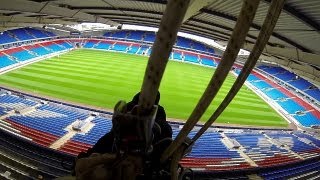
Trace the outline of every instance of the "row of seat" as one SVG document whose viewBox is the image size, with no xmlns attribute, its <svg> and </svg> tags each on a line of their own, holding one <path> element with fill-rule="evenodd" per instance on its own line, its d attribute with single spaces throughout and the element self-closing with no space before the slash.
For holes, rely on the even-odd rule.
<svg viewBox="0 0 320 180">
<path fill-rule="evenodd" d="M 27 28 L 22 28 L 7 30 L 0 34 L 0 44 L 4 44 L 16 42 L 21 41 L 32 40 L 42 38 L 50 38 L 58 36 L 53 33 L 48 31 L 33 28 L 25 27 Z"/>
<path fill-rule="evenodd" d="M 133 41 L 146 42 L 153 43 L 155 40 L 156 36 L 155 32 L 139 31 L 126 30 L 122 30 L 120 31 L 110 31 L 105 33 L 104 36 L 108 38 L 117 39 L 129 40 Z M 212 47 L 208 47 L 208 46 L 202 43 L 184 37 L 178 36 L 176 41 L 175 46 L 180 48 L 193 50 L 210 54 L 214 54 L 216 52 L 215 51 Z"/>
<path fill-rule="evenodd" d="M 72 165 L 74 157 L 67 154 L 56 151 L 44 146 L 40 146 L 25 139 L 12 134 L 7 132 L 0 129 L 0 156 L 1 160 L 0 167 L 0 172 L 2 175 L 7 174 L 7 178 L 20 179 L 53 179 L 57 177 L 69 175 Z"/>
<path fill-rule="evenodd" d="M 43 146 L 39 146 L 28 141 L 13 135 L 0 129 L 0 144 L 1 154 L 3 162 L 1 164 L 0 169 L 0 173 L 9 172 L 9 178 L 23 179 L 30 178 L 38 178 L 51 179 L 56 177 L 68 175 L 71 172 L 65 168 L 71 168 L 74 160 L 74 155 L 69 155 L 71 151 L 67 154 L 47 148 Z M 239 163 L 233 166 L 228 166 L 231 164 L 222 163 L 225 159 L 195 158 L 184 158 L 180 163 L 185 167 L 192 167 L 197 175 L 197 176 L 201 175 L 201 171 L 205 171 L 203 175 L 209 177 L 215 174 L 208 174 L 208 170 L 218 171 L 225 170 L 228 175 L 219 175 L 219 177 L 223 177 L 227 179 L 232 178 L 241 177 L 241 179 L 247 179 L 245 174 L 253 174 L 259 172 L 259 176 L 265 179 L 286 179 L 296 177 L 296 178 L 303 177 L 317 177 L 319 174 L 319 159 L 317 159 L 296 165 L 291 165 L 281 166 L 278 168 L 273 168 L 246 172 L 246 170 L 251 167 L 246 163 Z M 69 142 L 67 150 L 78 149 L 82 147 L 88 148 L 80 143 L 73 143 Z M 236 170 L 242 175 L 235 174 Z M 10 168 L 10 165 L 14 165 L 15 168 Z M 277 167 L 277 164 L 272 165 Z"/>
<path fill-rule="evenodd" d="M 270 166 L 295 162 L 301 160 L 295 155 L 297 154 L 306 159 L 318 156 L 320 155 L 319 147 L 320 139 L 311 136 L 303 132 L 267 131 L 265 136 L 258 130 L 244 130 L 238 129 L 234 130 L 224 129 L 210 129 L 210 131 L 205 133 L 194 145 L 192 151 L 180 163 L 185 167 L 208 170 L 222 170 L 226 171 L 231 168 L 236 169 L 246 169 L 252 167 L 244 157 L 240 154 L 241 148 L 259 167 Z M 64 129 L 74 121 L 87 119 L 90 113 L 76 108 L 70 108 L 68 107 L 50 103 L 36 107 L 36 111 L 23 115 L 12 115 L 7 118 L 6 122 L 10 123 L 14 129 L 18 130 L 20 134 L 31 139 L 35 143 L 45 146 L 49 146 L 63 135 L 56 132 L 62 131 L 65 133 Z M 96 116 L 91 122 L 94 126 L 86 133 L 77 133 L 72 139 L 62 146 L 59 150 L 75 156 L 80 152 L 86 150 L 94 145 L 101 136 L 110 131 L 112 124 L 111 119 L 100 116 Z M 227 145 L 226 137 L 231 140 L 233 139 L 241 145 L 240 149 Z M 13 95 L 2 95 L 0 97 L 5 96 L 12 96 L 16 98 L 22 98 L 21 102 L 27 103 L 31 106 L 35 105 L 35 101 L 30 100 Z M 172 122 L 173 138 L 176 137 L 181 128 Z M 225 137 L 221 135 L 221 130 L 225 131 Z M 191 137 L 196 133 L 193 131 L 188 135 Z M 271 142 L 265 137 L 270 136 Z M 9 98 L 8 102 L 15 102 Z"/>
<path fill-rule="evenodd" d="M 283 81 L 304 92 L 313 98 L 319 101 L 320 103 L 320 89 L 315 87 L 313 84 L 295 74 L 281 67 L 262 65 L 257 67 L 260 69 L 270 75 L 275 77 Z"/>
<path fill-rule="evenodd" d="M 270 82 L 271 81 L 264 79 L 266 78 L 261 79 L 262 76 L 257 76 L 257 74 L 250 74 L 248 78 L 247 77 L 247 81 L 258 89 L 265 94 L 271 99 L 285 110 L 303 126 L 307 127 L 311 127 L 315 125 L 320 125 L 320 119 L 319 119 L 317 110 L 299 100 L 294 99 L 298 97 L 290 96 L 288 96 L 286 92 L 287 90 L 284 89 L 280 86 Z M 238 74 L 240 73 L 240 72 L 239 68 L 234 71 Z"/>
<path fill-rule="evenodd" d="M 150 55 L 152 50 L 151 47 L 152 46 L 135 44 L 132 43 L 118 44 L 120 42 L 112 41 L 103 41 L 89 40 L 84 44 L 83 48 L 91 48 L 103 50 L 108 50 L 121 52 L 125 52 L 131 54 L 146 55 Z M 170 56 L 170 59 L 187 62 L 199 64 L 207 66 L 216 67 L 218 63 L 214 60 L 215 58 L 211 56 L 205 56 L 197 53 L 193 53 L 181 50 L 173 50 L 173 51 Z"/>
<path fill-rule="evenodd" d="M 259 174 L 261 177 L 267 180 L 286 179 L 302 179 L 300 180 L 307 179 L 319 179 L 320 177 L 320 162 L 317 158 L 317 160 L 306 163 L 304 163 L 297 165 L 291 167 L 281 168 L 274 170 L 263 172 Z"/>
<path fill-rule="evenodd" d="M 11 65 L 17 64 L 17 63 L 30 60 L 39 57 L 53 53 L 62 51 L 73 48 L 73 46 L 65 41 L 61 40 L 55 40 L 57 41 L 52 41 L 40 43 L 32 45 L 28 45 L 21 47 L 17 47 L 0 51 L 0 69 L 3 68 L 8 67 Z"/>
</svg>

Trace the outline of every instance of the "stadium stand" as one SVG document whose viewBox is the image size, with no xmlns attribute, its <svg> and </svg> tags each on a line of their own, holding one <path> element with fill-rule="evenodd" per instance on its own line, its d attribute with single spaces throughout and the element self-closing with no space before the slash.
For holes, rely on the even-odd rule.
<svg viewBox="0 0 320 180">
<path fill-rule="evenodd" d="M 118 31 L 114 33 L 110 36 L 117 39 L 125 39 L 127 37 L 128 33 L 128 31 Z"/>
<path fill-rule="evenodd" d="M 146 51 L 151 47 L 146 45 L 141 45 L 139 49 L 136 54 L 143 55 L 144 55 Z"/>
<path fill-rule="evenodd" d="M 128 53 L 132 54 L 136 54 L 138 52 L 139 48 L 139 46 L 135 45 L 131 45 L 133 46 L 130 46 L 127 52 Z"/>
<path fill-rule="evenodd" d="M 293 117 L 303 126 L 307 127 L 311 127 L 315 125 L 320 125 L 320 115 L 318 110 L 303 100 L 299 97 L 290 92 L 289 89 L 286 89 L 278 84 L 275 83 L 265 77 L 261 75 L 256 72 L 251 73 L 247 80 L 247 81 L 254 86 L 271 99 L 278 104 Z M 276 74 L 281 67 L 272 68 L 271 73 Z M 264 66 L 260 66 L 260 69 L 264 69 L 269 67 Z M 236 70 L 235 73 L 238 74 L 240 73 L 240 70 Z M 277 69 L 276 71 L 273 69 Z"/>
<path fill-rule="evenodd" d="M 320 101 L 320 90 L 318 89 L 309 89 L 304 91 L 306 92 L 306 93 L 314 98 L 319 101 Z"/>
<path fill-rule="evenodd" d="M 264 80 L 262 81 L 252 81 L 250 82 L 278 104 L 296 119 L 302 125 L 308 127 L 319 124 L 318 116 L 313 112 L 308 113 L 312 108 L 301 105 L 301 102 L 296 102 L 296 98 L 292 96 L 289 96 L 285 93 L 281 92 L 281 90 Z M 154 33 L 139 31 L 118 31 L 114 33 L 106 33 L 105 36 L 113 38 L 114 40 L 89 39 L 84 45 L 85 48 L 92 48 L 106 50 L 111 50 L 121 52 L 125 52 L 133 54 L 150 55 L 151 51 L 150 46 L 146 45 L 136 44 L 132 42 L 122 41 L 119 40 L 131 37 L 140 39 L 140 37 L 144 40 L 149 37 L 154 37 Z M 27 60 L 54 52 L 65 50 L 72 47 L 70 44 L 62 40 L 57 40 L 52 42 L 46 42 L 33 45 L 24 46 L 24 48 L 15 48 L 6 50 L 1 53 L 4 60 L 2 66 L 3 67 L 14 64 L 17 62 Z M 174 59 L 178 60 L 185 59 L 183 61 L 215 67 L 217 64 L 215 56 L 200 54 L 179 49 L 174 51 L 171 57 Z M 259 68 L 280 79 L 283 79 L 296 84 L 305 80 L 300 79 L 297 81 L 291 80 L 296 76 L 293 74 L 280 67 L 259 66 Z M 197 47 L 198 52 L 199 51 L 211 49 L 201 45 L 197 45 L 198 42 L 179 37 L 175 46 L 186 48 L 189 46 L 193 48 Z M 318 93 L 317 89 L 307 89 L 305 93 L 316 94 L 316 98 L 318 98 L 317 93 Z M 309 87 L 309 84 L 304 83 L 304 87 Z M 36 30 L 32 30 L 33 33 L 42 31 Z M 10 55 L 5 57 L 4 54 Z"/>
<path fill-rule="evenodd" d="M 177 37 L 176 46 L 179 47 L 187 48 L 191 49 L 191 45 L 192 41 L 189 39 L 183 37 L 179 37 L 178 39 Z"/>
<path fill-rule="evenodd" d="M 17 39 L 16 39 L 10 35 L 8 31 L 6 31 L 0 34 L 0 44 L 4 44 L 11 43 L 17 41 Z"/>
<path fill-rule="evenodd" d="M 264 65 L 262 65 L 258 66 L 258 70 L 259 69 L 267 74 L 272 77 L 275 77 L 284 82 L 285 82 L 290 85 L 297 89 L 302 91 L 306 94 L 319 101 L 320 99 L 320 95 L 319 97 L 320 92 L 319 88 L 314 87 L 313 84 L 302 78 L 293 73 L 288 71 L 285 69 L 281 67 L 268 66 Z"/>
<path fill-rule="evenodd" d="M 182 60 L 182 52 L 180 51 L 174 51 L 173 54 L 173 59 L 178 60 Z"/>
<path fill-rule="evenodd" d="M 272 81 L 261 75 L 256 72 L 252 72 L 247 79 L 249 83 L 258 89 L 275 103 L 282 107 L 284 111 L 286 111 L 288 115 L 295 119 L 301 125 L 305 127 L 311 127 L 320 125 L 320 116 L 319 111 L 298 97 L 293 94 L 289 92 L 289 90 L 284 88 L 278 84 L 273 83 Z M 238 68 L 235 72 L 237 74 L 241 73 Z M 273 75 L 279 71 L 276 71 L 272 70 Z M 263 70 L 266 67 L 262 67 Z M 278 67 L 274 69 L 279 69 Z"/>
<path fill-rule="evenodd" d="M 10 177 L 37 177 L 40 175 L 44 177 L 55 177 L 69 173 L 69 171 L 60 166 L 65 163 L 68 167 L 72 162 L 72 158 L 80 152 L 85 151 L 96 143 L 97 140 L 111 129 L 112 125 L 111 119 L 105 115 L 101 114 L 93 117 L 90 122 L 92 126 L 85 132 L 77 132 L 67 141 L 55 150 L 50 148 L 53 144 L 64 136 L 67 132 L 72 130 L 66 128 L 79 119 L 81 121 L 88 118 L 90 114 L 94 113 L 94 110 L 85 110 L 80 107 L 70 107 L 66 105 L 62 105 L 51 102 L 43 104 L 43 100 L 32 97 L 32 99 L 25 95 L 18 96 L 7 91 L 2 91 L 0 97 L 0 113 L 6 115 L 5 119 L 0 121 L 0 140 L 1 152 L 8 153 L 3 169 L 11 172 Z M 191 152 L 181 161 L 181 165 L 186 168 L 191 168 L 195 171 L 208 171 L 227 172 L 231 169 L 235 171 L 260 174 L 261 177 L 279 177 L 279 172 L 288 171 L 288 174 L 281 174 L 281 177 L 292 176 L 299 176 L 304 172 L 310 172 L 310 175 L 318 175 L 312 171 L 320 166 L 318 165 L 312 166 L 313 162 L 309 163 L 311 168 L 303 171 L 289 173 L 292 168 L 285 168 L 272 171 L 273 166 L 284 165 L 289 163 L 302 162 L 320 157 L 320 140 L 318 135 L 313 135 L 302 131 L 282 130 L 257 130 L 245 128 L 229 128 L 218 127 L 212 128 L 201 137 L 195 144 Z M 30 167 L 25 167 L 17 164 L 20 162 L 24 162 L 31 158 L 35 161 L 27 161 L 34 165 L 42 165 L 39 170 L 29 171 Z M 175 137 L 181 129 L 181 123 L 171 123 L 173 131 L 173 137 Z M 20 168 L 18 171 L 14 169 L 10 169 L 9 162 Z M 193 130 L 190 135 L 190 138 L 197 132 Z M 271 168 L 271 170 L 266 169 L 260 170 L 258 168 Z M 31 149 L 36 147 L 36 151 Z M 19 153 L 16 157 L 15 152 Z M 55 168 L 47 168 L 53 166 Z M 294 168 L 299 168 L 303 165 Z"/>
<path fill-rule="evenodd" d="M 128 45 L 126 44 L 119 44 L 117 43 L 113 45 L 110 50 L 119 51 L 126 52 L 128 47 Z"/>
<path fill-rule="evenodd" d="M 77 141 L 79 142 L 88 144 L 92 146 L 96 143 L 98 139 L 111 130 L 112 125 L 111 120 L 103 117 L 97 117 L 91 122 L 95 124 L 95 126 L 86 134 L 78 134 L 74 137 L 72 139 L 73 141 Z"/>
<path fill-rule="evenodd" d="M 185 59 L 184 57 L 184 61 L 195 63 L 199 63 L 197 55 L 195 54 L 185 52 L 184 55 Z"/>
<path fill-rule="evenodd" d="M 25 30 L 29 32 L 30 32 L 30 35 L 31 33 L 34 37 L 39 38 L 47 38 L 53 35 L 54 34 L 49 34 L 45 33 L 42 31 L 37 29 L 31 28 L 26 28 Z"/>
<path fill-rule="evenodd" d="M 83 47 L 86 48 L 90 48 L 104 50 L 108 50 L 122 52 L 131 53 L 129 54 L 148 55 L 148 57 L 151 53 L 151 46 L 143 44 L 138 44 L 134 42 L 122 41 L 122 39 L 119 39 L 113 38 L 113 40 L 107 40 L 91 39 L 86 42 Z M 178 47 L 175 47 L 177 48 L 172 51 L 174 51 L 172 56 L 170 56 L 172 59 L 177 60 L 182 60 L 184 57 L 184 61 L 209 66 L 215 67 L 218 65 L 217 64 L 214 59 L 220 59 L 215 56 L 211 55 L 205 55 L 197 52 L 187 51 L 182 49 L 178 49 Z"/>
<path fill-rule="evenodd" d="M 33 28 L 27 28 L 20 28 L 8 30 L 0 34 L 0 44 L 6 44 L 21 41 L 33 40 L 41 38 L 42 39 L 48 39 L 54 37 L 56 37 L 56 35 L 50 32 L 45 31 Z"/>
<path fill-rule="evenodd" d="M 0 172 L 2 175 L 7 174 L 7 178 L 20 179 L 52 179 L 60 176 L 64 176 L 71 173 L 70 171 L 65 169 L 65 167 L 70 168 L 73 161 L 73 157 L 67 154 L 62 153 L 58 151 L 53 150 L 47 147 L 38 145 L 34 143 L 30 143 L 30 140 L 14 135 L 4 130 L 0 129 L 0 147 L 1 151 L 0 156 L 2 160 L 0 167 Z M 64 164 L 64 166 L 61 165 Z"/>
<path fill-rule="evenodd" d="M 215 62 L 212 57 L 203 55 L 200 55 L 201 63 L 201 64 L 209 66 L 216 67 L 217 65 Z"/>
<path fill-rule="evenodd" d="M 256 78 L 257 81 L 250 80 L 254 76 L 250 75 L 249 80 L 254 85 L 275 102 L 281 106 L 285 111 L 299 122 L 302 126 L 309 127 L 316 125 L 319 125 L 319 113 L 307 104 L 295 96 L 291 94 L 289 95 L 285 92 L 283 92 L 283 88 L 279 90 L 279 85 L 275 85 L 269 82 L 265 81 L 267 79 Z M 174 51 L 170 57 L 176 60 L 180 60 L 184 59 L 184 61 L 209 66 L 216 67 L 219 61 L 215 56 L 211 56 L 204 54 L 198 54 L 192 53 L 183 49 L 174 50 Z M 151 51 L 149 46 L 143 45 L 139 45 L 140 47 L 133 46 L 133 44 L 129 42 L 118 41 L 114 41 L 110 49 L 112 50 L 134 54 L 146 55 L 150 55 Z M 260 66 L 260 69 L 267 69 L 268 73 L 273 74 L 277 78 L 286 80 L 290 82 L 295 82 L 291 79 L 296 77 L 294 74 L 280 67 L 275 67 L 271 68 L 268 66 Z M 205 47 L 200 45 L 198 46 L 196 42 L 194 41 L 179 37 L 176 44 L 176 48 L 182 47 L 186 48 L 190 44 L 192 48 L 195 47 Z M 320 96 L 317 96 L 318 91 L 313 89 L 307 89 L 305 93 L 316 94 L 315 98 L 318 98 Z M 136 32 L 126 31 L 120 35 L 124 38 L 124 34 L 129 35 Z M 144 37 L 144 39 L 147 34 L 151 35 L 148 32 L 144 34 L 138 31 L 140 36 Z M 308 84 L 304 83 L 305 87 L 311 86 L 312 84 Z M 206 47 L 206 50 L 211 49 Z M 309 114 L 308 111 L 312 111 Z M 114 36 L 117 37 L 118 35 Z"/>
<path fill-rule="evenodd" d="M 146 32 L 144 37 L 143 40 L 143 41 L 148 42 L 154 42 L 156 37 L 154 32 Z"/>
<path fill-rule="evenodd" d="M 1 68 L 10 68 L 11 65 L 15 65 L 21 63 L 19 62 L 29 61 L 38 57 L 40 57 L 54 53 L 65 51 L 73 48 L 73 46 L 65 41 L 66 40 L 55 40 L 51 41 L 45 41 L 26 45 L 18 47 L 13 47 L 6 49 L 0 50 L 0 70 L 1 72 Z"/>
<path fill-rule="evenodd" d="M 9 58 L 9 57 L 1 53 L 0 54 L 0 68 L 3 68 L 11 65 L 16 63 L 14 60 L 10 59 Z"/>
<path fill-rule="evenodd" d="M 94 48 L 98 49 L 102 49 L 107 50 L 112 46 L 112 44 L 107 42 L 99 42 L 99 43 L 94 45 Z"/>
<path fill-rule="evenodd" d="M 138 41 L 141 41 L 145 33 L 144 31 L 130 31 L 129 36 L 128 35 L 127 39 Z"/>
<path fill-rule="evenodd" d="M 123 31 L 111 32 L 105 32 L 104 37 L 108 38 L 121 40 L 140 41 L 148 43 L 153 43 L 155 40 L 155 33 L 153 32 L 137 31 L 121 30 Z M 197 52 L 206 53 L 204 54 L 214 55 L 215 53 L 214 49 L 206 46 L 205 44 L 183 37 L 178 36 L 177 39 L 175 46 L 176 47 L 180 49 L 192 50 Z"/>
<path fill-rule="evenodd" d="M 49 179 L 70 173 L 61 166 L 65 161 L 66 166 L 70 166 L 74 157 L 81 151 L 85 151 L 96 143 L 98 139 L 111 129 L 112 124 L 110 118 L 102 114 L 94 117 L 89 123 L 91 125 L 87 132 L 77 132 L 58 147 L 51 146 L 71 131 L 69 127 L 75 122 L 87 119 L 94 110 L 86 111 L 81 107 L 73 108 L 55 103 L 42 104 L 40 99 L 30 99 L 26 97 L 0 92 L 0 137 L 1 157 L 6 162 L 0 165 L 0 173 L 10 172 L 10 177 L 17 178 L 36 178 L 40 176 Z M 288 130 L 262 130 L 234 128 L 212 128 L 195 143 L 191 152 L 181 161 L 181 165 L 186 168 L 191 168 L 195 171 L 237 171 L 257 174 L 262 177 L 268 179 L 294 177 L 316 177 L 320 164 L 315 160 L 307 164 L 303 164 L 304 161 L 320 157 L 320 142 L 319 135 L 311 135 L 305 132 Z M 289 93 L 283 88 L 258 73 L 254 72 L 246 80 L 285 110 L 291 116 L 297 120 L 302 126 L 309 127 L 320 124 L 319 115 L 310 107 L 305 105 L 296 97 Z M 90 48 L 123 52 L 143 55 L 152 53 L 148 42 L 153 42 L 155 37 L 154 33 L 139 31 L 118 31 L 114 33 L 107 32 L 104 36 L 113 40 L 97 39 L 90 39 L 85 42 L 83 48 Z M 74 48 L 67 39 L 59 40 L 46 41 L 0 51 L 0 67 L 7 67 L 21 61 L 26 61 L 37 57 Z M 182 60 L 207 66 L 216 67 L 218 62 L 213 50 L 198 42 L 179 37 L 171 57 L 176 60 Z M 261 70 L 304 91 L 311 96 L 319 98 L 319 89 L 307 89 L 311 86 L 302 79 L 295 80 L 295 74 L 278 67 L 272 68 L 268 66 L 258 66 Z M 35 38 L 49 38 L 56 35 L 47 32 L 29 28 L 22 30 L 12 31 L 16 36 L 10 36 L 8 41 L 20 39 Z M 276 170 L 268 169 L 280 165 L 287 165 L 300 162 L 300 165 Z M 180 130 L 180 123 L 171 123 L 175 137 Z M 121 41 L 122 39 L 130 39 L 136 42 Z M 235 72 L 239 74 L 240 70 L 236 68 Z M 192 131 L 190 137 L 194 135 L 196 131 Z M 36 170 L 31 167 L 42 167 Z M 145 41 L 140 44 L 136 41 Z M 267 168 L 262 171 L 258 168 Z M 247 179 L 246 174 L 242 178 Z M 24 162 L 28 162 L 27 166 Z"/>
</svg>

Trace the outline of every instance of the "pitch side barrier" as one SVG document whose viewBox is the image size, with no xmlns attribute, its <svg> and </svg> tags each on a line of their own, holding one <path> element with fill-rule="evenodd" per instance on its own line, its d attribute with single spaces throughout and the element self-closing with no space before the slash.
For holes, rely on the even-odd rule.
<svg viewBox="0 0 320 180">
<path fill-rule="evenodd" d="M 9 92 L 13 92 L 15 95 L 29 97 L 34 98 L 36 100 L 42 100 L 58 104 L 69 106 L 75 108 L 77 108 L 89 111 L 96 112 L 109 115 L 113 115 L 113 113 L 111 112 L 106 111 L 102 110 L 95 109 L 87 107 L 64 102 L 47 98 L 33 95 L 26 93 L 20 92 L 6 87 L 0 86 L 0 90 L 2 90 L 2 89 Z"/>
<path fill-rule="evenodd" d="M 58 104 L 69 106 L 74 108 L 78 108 L 82 110 L 88 110 L 86 111 L 96 112 L 109 115 L 113 115 L 113 112 L 96 109 L 84 106 L 76 105 L 71 103 L 67 103 L 62 101 L 54 100 L 52 99 L 39 96 L 33 95 L 26 93 L 14 90 L 6 87 L 0 86 L 0 91 L 3 90 L 5 91 L 3 92 L 10 92 L 18 96 L 23 96 L 27 98 L 33 99 L 37 101 L 42 100 Z M 268 130 L 268 131 L 271 130 L 280 131 L 278 130 L 285 131 L 292 131 L 292 129 L 284 128 L 279 128 L 259 127 L 244 127 L 238 126 L 240 127 L 226 126 L 213 125 L 209 127 L 211 128 L 215 128 L 223 130 L 224 129 L 234 129 L 261 130 L 261 131 Z M 176 126 L 182 126 L 186 123 L 183 122 L 171 121 L 169 121 L 171 125 Z M 204 126 L 201 124 L 197 124 L 196 123 L 195 128 L 200 128 Z"/>
<path fill-rule="evenodd" d="M 89 36 L 91 37 L 82 36 L 78 38 L 67 36 L 63 36 L 65 37 L 60 37 L 57 39 L 66 40 L 73 40 L 77 41 L 88 40 L 93 40 L 104 41 L 102 40 L 109 41 L 127 42 L 132 43 L 137 43 L 139 44 L 152 46 L 154 42 L 144 41 L 139 41 L 131 39 L 117 38 L 102 37 L 96 36 Z M 221 60 L 221 56 L 220 56 L 216 54 L 202 51 L 195 49 L 187 48 L 179 46 L 174 46 L 173 50 L 174 49 L 182 49 L 191 52 L 202 53 L 200 54 L 213 56 L 216 58 L 220 58 Z M 191 39 L 194 41 L 196 40 Z M 214 48 L 213 46 L 212 48 Z"/>
<path fill-rule="evenodd" d="M 0 75 L 16 69 L 23 67 L 36 62 L 44 60 L 50 58 L 55 57 L 62 54 L 66 53 L 70 51 L 70 49 L 68 49 L 66 50 L 60 51 L 45 55 L 31 59 L 25 61 L 21 61 L 18 63 L 13 64 L 6 67 L 0 69 Z"/>
<path fill-rule="evenodd" d="M 54 36 L 56 37 L 51 37 L 41 38 L 31 39 L 19 41 L 12 42 L 8 43 L 0 44 L 0 48 L 1 46 L 0 50 L 3 49 L 7 49 L 12 47 L 16 47 L 17 43 L 19 46 L 24 45 L 28 45 L 32 43 L 35 43 L 48 41 L 57 39 L 58 36 Z"/>
</svg>

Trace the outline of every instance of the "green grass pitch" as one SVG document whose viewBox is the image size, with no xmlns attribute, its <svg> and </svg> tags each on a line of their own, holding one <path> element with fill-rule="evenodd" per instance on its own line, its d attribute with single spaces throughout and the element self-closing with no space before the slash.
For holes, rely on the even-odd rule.
<svg viewBox="0 0 320 180">
<path fill-rule="evenodd" d="M 22 68 L 12 71 L 0 76 L 0 84 L 5 85 L 32 92 L 62 99 L 106 108 L 113 108 L 117 101 L 121 99 L 128 101 L 140 90 L 148 58 L 143 56 L 93 50 L 83 50 L 75 50 L 66 54 L 26 66 Z M 161 97 L 160 104 L 165 107 L 168 118 L 186 119 L 189 116 L 205 89 L 215 69 L 179 62 L 169 61 L 160 87 Z M 273 126 L 283 127 L 287 126 L 287 122 L 280 116 L 267 104 L 253 92 L 244 86 L 235 98 L 219 118 L 216 122 L 244 125 Z M 224 84 L 217 96 L 201 120 L 205 122 L 225 96 L 232 84 L 236 80 L 234 76 L 230 74 Z"/>
</svg>

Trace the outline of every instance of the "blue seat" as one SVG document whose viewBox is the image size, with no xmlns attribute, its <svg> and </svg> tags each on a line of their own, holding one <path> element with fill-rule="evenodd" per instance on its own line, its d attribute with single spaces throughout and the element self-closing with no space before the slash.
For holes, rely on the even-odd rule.
<svg viewBox="0 0 320 180">
<path fill-rule="evenodd" d="M 153 32 L 146 32 L 144 39 L 144 41 L 149 42 L 154 42 L 156 37 L 155 33 Z"/>
<path fill-rule="evenodd" d="M 108 50 L 112 44 L 110 44 L 106 42 L 101 42 L 96 46 L 93 48 L 100 49 Z"/>
<path fill-rule="evenodd" d="M 206 58 L 202 57 L 204 58 L 201 58 L 201 64 L 209 66 L 216 67 L 217 66 L 215 62 L 211 59 Z"/>
<path fill-rule="evenodd" d="M 11 60 L 6 56 L 4 55 L 0 55 L 0 68 L 2 68 L 12 65 L 16 63 L 15 61 Z"/>
<path fill-rule="evenodd" d="M 34 48 L 30 50 L 36 53 L 41 56 L 46 55 L 51 53 L 53 52 L 49 51 L 43 47 L 36 47 L 38 48 Z"/>
<path fill-rule="evenodd" d="M 294 101 L 290 99 L 289 99 L 285 101 L 278 101 L 278 104 L 283 108 L 289 113 L 291 114 L 295 114 L 298 111 L 303 111 L 305 110 L 304 107 L 300 106 L 299 104 Z"/>
<path fill-rule="evenodd" d="M 125 52 L 127 50 L 128 46 L 126 45 L 120 44 L 117 44 L 113 45 L 114 46 L 110 49 L 112 50 Z"/>
<path fill-rule="evenodd" d="M 299 121 L 299 123 L 306 127 L 310 127 L 314 125 L 320 126 L 320 121 L 317 117 L 312 114 L 313 113 L 308 112 L 308 113 L 301 115 L 295 115 L 294 118 Z"/>
<path fill-rule="evenodd" d="M 52 32 L 51 36 L 48 34 L 47 34 L 44 32 L 40 30 L 32 28 L 27 28 L 25 29 L 37 38 L 47 38 L 52 36 L 53 35 L 54 35 Z"/>
<path fill-rule="evenodd" d="M 35 55 L 29 53 L 28 51 L 23 50 L 19 52 L 16 52 L 12 54 L 11 55 L 15 57 L 20 61 L 24 61 L 29 60 L 36 57 Z"/>
<path fill-rule="evenodd" d="M 193 55 L 185 54 L 184 57 L 185 55 L 184 61 L 195 63 L 199 63 L 198 58 L 197 56 Z"/>
<path fill-rule="evenodd" d="M 1 34 L 0 35 L 0 44 L 4 44 L 11 43 L 17 41 L 16 39 L 9 35 L 10 34 L 6 31 L 5 31 Z"/>
<path fill-rule="evenodd" d="M 310 87 L 311 86 L 313 85 L 309 82 L 301 78 L 301 79 L 296 80 L 292 81 L 290 81 L 290 84 L 297 88 L 297 89 L 304 90 Z"/>
<path fill-rule="evenodd" d="M 287 96 L 278 90 L 277 89 L 273 89 L 271 90 L 265 90 L 264 93 L 269 97 L 274 100 L 280 99 L 283 98 L 287 98 Z"/>
<path fill-rule="evenodd" d="M 142 45 L 137 53 L 137 54 L 141 55 L 150 47 L 148 46 Z"/>
<path fill-rule="evenodd" d="M 193 49 L 195 49 L 196 50 L 205 52 L 206 50 L 206 46 L 204 44 L 197 42 L 193 41 L 193 47 L 192 45 Z"/>
<path fill-rule="evenodd" d="M 145 33 L 144 31 L 131 31 L 128 37 L 126 38 L 129 39 L 139 41 L 141 41 L 143 36 Z"/>
<path fill-rule="evenodd" d="M 84 134 L 78 134 L 72 138 L 72 140 L 88 144 L 93 145 L 104 135 L 110 131 L 112 127 L 112 121 L 109 119 L 102 117 L 97 117 L 91 122 L 95 124 L 94 125 L 93 127 L 88 133 Z"/>
<path fill-rule="evenodd" d="M 110 36 L 114 38 L 118 38 L 122 39 L 126 38 L 128 31 L 116 31 L 118 32 L 115 32 Z"/>
<path fill-rule="evenodd" d="M 61 47 L 56 44 L 52 44 L 46 47 L 48 48 L 54 51 L 54 52 L 58 52 L 66 49 L 62 47 Z"/>
<path fill-rule="evenodd" d="M 286 72 L 280 74 L 276 74 L 275 77 L 277 77 L 282 80 L 284 81 L 288 81 L 293 79 L 297 76 L 295 74 L 288 71 L 284 71 Z"/>
<path fill-rule="evenodd" d="M 10 120 L 15 121 L 13 122 L 19 123 L 31 128 L 44 132 L 46 132 L 59 137 L 63 136 L 67 131 L 64 130 L 65 128 L 76 120 L 83 120 L 87 118 L 89 116 L 86 113 L 64 108 L 56 105 L 48 104 L 46 105 L 41 105 L 41 106 L 37 108 L 37 110 L 32 112 L 25 115 L 16 115 L 10 116 Z"/>
<path fill-rule="evenodd" d="M 88 48 L 92 48 L 96 43 L 97 42 L 88 41 L 88 43 L 87 41 L 83 47 Z"/>
<path fill-rule="evenodd" d="M 306 90 L 305 93 L 306 93 L 320 102 L 320 90 L 318 89 L 309 89 L 311 90 Z"/>
<path fill-rule="evenodd" d="M 184 48 L 190 48 L 191 50 L 191 44 L 192 40 L 182 37 L 178 36 L 177 39 L 176 46 Z"/>
<path fill-rule="evenodd" d="M 36 39 L 36 38 L 27 33 L 24 28 L 18 28 L 20 29 L 15 29 L 9 30 L 11 33 L 15 35 L 18 39 L 22 41 L 25 40 Z"/>
<path fill-rule="evenodd" d="M 131 46 L 127 52 L 128 53 L 133 54 L 137 53 L 137 52 L 139 48 L 138 46 Z"/>
<path fill-rule="evenodd" d="M 179 52 L 173 52 L 173 59 L 178 60 L 182 60 L 182 54 Z"/>
</svg>

